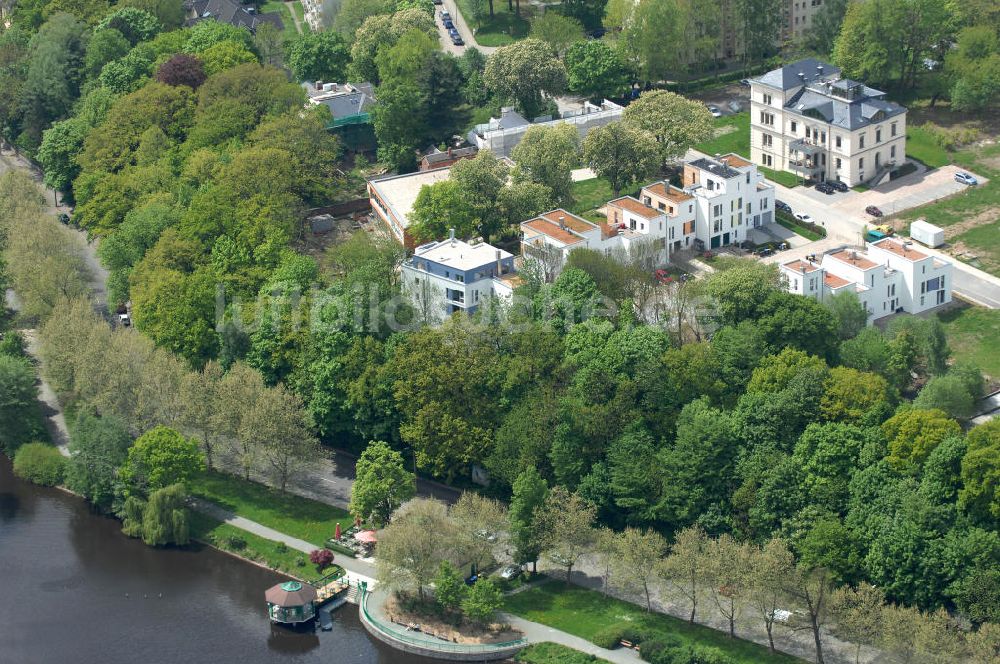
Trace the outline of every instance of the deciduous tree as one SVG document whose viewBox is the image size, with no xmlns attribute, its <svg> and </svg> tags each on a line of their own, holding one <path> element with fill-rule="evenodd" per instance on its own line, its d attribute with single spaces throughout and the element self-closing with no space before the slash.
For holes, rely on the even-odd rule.
<svg viewBox="0 0 1000 664">
<path fill-rule="evenodd" d="M 512 175 L 515 181 L 521 182 L 528 181 L 546 186 L 550 190 L 557 201 L 565 205 L 572 200 L 572 186 L 571 171 L 579 161 L 579 137 L 576 128 L 569 124 L 561 124 L 551 127 L 534 126 L 529 128 L 511 154 L 516 166 Z"/>
<path fill-rule="evenodd" d="M 543 540 L 543 550 L 550 560 L 557 565 L 566 569 L 566 582 L 570 580 L 573 568 L 593 543 L 595 534 L 593 526 L 596 515 L 596 508 L 577 494 L 572 493 L 560 486 L 555 486 L 550 490 L 545 502 L 536 515 Z"/>
<path fill-rule="evenodd" d="M 489 56 L 483 75 L 485 86 L 501 100 L 508 103 L 514 102 L 522 114 L 530 120 L 543 111 L 543 95 L 559 95 L 566 87 L 566 70 L 562 62 L 554 58 L 549 45 L 536 39 L 529 38 L 507 46 L 500 47 Z"/>
<path fill-rule="evenodd" d="M 356 478 L 352 486 L 349 509 L 353 515 L 377 527 L 381 527 L 388 523 L 393 513 L 403 504 L 415 495 L 416 488 L 414 475 L 405 468 L 403 456 L 398 452 L 392 449 L 384 441 L 371 441 L 361 455 L 356 466 Z"/>
<path fill-rule="evenodd" d="M 586 164 L 600 177 L 607 180 L 616 196 L 626 189 L 648 177 L 655 170 L 659 163 L 657 143 L 649 135 L 621 122 L 613 122 L 603 127 L 592 129 L 583 140 L 583 157 Z"/>
<path fill-rule="evenodd" d="M 165 426 L 158 426 L 141 435 L 129 450 L 127 458 L 120 471 L 120 476 L 132 491 L 147 495 L 157 490 L 171 485 L 185 482 L 204 469 L 204 461 L 196 442 Z"/>
</svg>

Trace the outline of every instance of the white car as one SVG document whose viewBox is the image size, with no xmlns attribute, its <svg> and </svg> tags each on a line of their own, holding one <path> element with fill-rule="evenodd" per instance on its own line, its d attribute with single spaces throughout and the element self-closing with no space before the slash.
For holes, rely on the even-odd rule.
<svg viewBox="0 0 1000 664">
<path fill-rule="evenodd" d="M 794 217 L 799 220 L 806 223 L 815 223 L 813 218 L 809 214 L 801 213 L 794 213 Z"/>
<path fill-rule="evenodd" d="M 718 107 L 713 105 L 707 105 L 707 108 L 711 114 L 715 118 L 721 118 L 722 114 Z"/>
<path fill-rule="evenodd" d="M 954 177 L 955 181 L 959 183 L 971 186 L 977 185 L 978 181 L 975 177 L 968 173 L 964 172 L 957 172 Z"/>
<path fill-rule="evenodd" d="M 510 581 L 515 579 L 521 575 L 522 571 L 521 567 L 514 565 L 508 565 L 501 570 L 499 575 L 503 580 Z"/>
</svg>

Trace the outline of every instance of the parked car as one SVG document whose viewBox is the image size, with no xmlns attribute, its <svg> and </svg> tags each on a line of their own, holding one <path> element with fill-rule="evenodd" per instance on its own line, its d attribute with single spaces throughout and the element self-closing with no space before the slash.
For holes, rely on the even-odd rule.
<svg viewBox="0 0 1000 664">
<path fill-rule="evenodd" d="M 739 113 L 742 109 L 740 102 L 735 100 L 728 102 L 727 107 L 734 113 Z"/>
<path fill-rule="evenodd" d="M 446 10 L 440 10 L 439 15 L 442 20 L 442 21 L 451 19 L 450 13 Z"/>
<path fill-rule="evenodd" d="M 450 31 L 451 30 L 455 28 L 455 27 L 452 20 L 450 19 L 444 19 L 443 22 L 444 27 Z"/>
<path fill-rule="evenodd" d="M 746 78 L 740 80 L 740 85 L 746 87 L 750 87 L 750 80 Z"/>
<path fill-rule="evenodd" d="M 70 222 L 70 215 L 69 215 L 65 213 L 59 213 L 58 218 L 59 222 L 67 226 Z"/>
<path fill-rule="evenodd" d="M 118 316 L 119 324 L 125 327 L 131 327 L 131 321 L 130 317 L 128 313 L 119 313 Z"/>
<path fill-rule="evenodd" d="M 775 253 L 773 247 L 765 245 L 758 248 L 753 252 L 755 256 L 764 257 L 769 256 Z"/>
<path fill-rule="evenodd" d="M 954 177 L 955 181 L 970 186 L 977 185 L 978 181 L 975 177 L 968 173 L 964 172 L 957 172 Z"/>
<path fill-rule="evenodd" d="M 500 578 L 506 581 L 511 581 L 517 578 L 521 575 L 522 571 L 521 567 L 514 565 L 508 565 L 501 569 L 499 573 Z"/>
<path fill-rule="evenodd" d="M 721 112 L 717 106 L 709 104 L 707 107 L 708 110 L 714 118 L 718 118 L 722 116 Z"/>
<path fill-rule="evenodd" d="M 654 273 L 655 279 L 660 283 L 665 284 L 673 282 L 673 277 L 664 269 L 656 269 Z"/>
<path fill-rule="evenodd" d="M 776 209 L 784 211 L 790 213 L 792 212 L 792 208 L 786 203 L 780 200 L 776 199 L 775 204 Z"/>
<path fill-rule="evenodd" d="M 823 193 L 829 195 L 833 194 L 835 190 L 833 186 L 829 183 L 824 181 L 820 181 L 814 186 L 815 190 Z"/>
<path fill-rule="evenodd" d="M 849 188 L 844 182 L 837 180 L 830 180 L 826 182 L 828 182 L 836 191 L 841 192 L 847 192 Z"/>
<path fill-rule="evenodd" d="M 477 582 L 479 578 L 479 574 L 473 574 L 465 579 L 465 584 L 469 586 L 473 585 Z"/>
<path fill-rule="evenodd" d="M 870 215 L 876 217 L 883 217 L 883 212 L 879 208 L 873 205 L 865 207 L 865 212 Z"/>
<path fill-rule="evenodd" d="M 799 220 L 806 223 L 815 223 L 815 220 L 809 214 L 801 213 L 794 213 L 794 217 Z"/>
<path fill-rule="evenodd" d="M 441 5 L 443 4 L 443 0 L 432 0 L 433 4 L 437 5 Z"/>
<path fill-rule="evenodd" d="M 454 45 L 459 46 L 464 46 L 464 41 L 460 35 L 456 32 L 450 35 L 452 41 Z"/>
</svg>

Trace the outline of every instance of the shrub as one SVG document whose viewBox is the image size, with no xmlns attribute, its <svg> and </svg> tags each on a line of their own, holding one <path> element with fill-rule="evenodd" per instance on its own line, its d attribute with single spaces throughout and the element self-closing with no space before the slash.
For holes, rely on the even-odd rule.
<svg viewBox="0 0 1000 664">
<path fill-rule="evenodd" d="M 0 355 L 4 355 L 14 357 L 26 357 L 26 350 L 27 346 L 24 338 L 19 331 L 10 331 L 2 334 L 0 338 Z"/>
<path fill-rule="evenodd" d="M 304 567 L 306 564 L 306 559 L 302 557 L 300 557 L 295 560 L 295 563 L 296 567 Z"/>
<path fill-rule="evenodd" d="M 620 624 L 616 624 L 605 627 L 594 634 L 591 638 L 592 643 L 602 648 L 608 649 L 612 649 L 618 646 L 624 632 L 624 626 Z"/>
<path fill-rule="evenodd" d="M 661 638 L 665 636 L 656 630 L 646 626 L 626 623 L 622 627 L 622 638 L 634 644 L 640 644 L 652 638 Z"/>
<path fill-rule="evenodd" d="M 275 549 L 277 552 L 282 554 L 288 552 L 288 547 L 286 543 L 282 542 L 278 542 L 275 546 Z"/>
<path fill-rule="evenodd" d="M 326 548 L 313 550 L 309 555 L 309 560 L 316 566 L 318 571 L 321 571 L 332 564 L 334 559 L 334 553 Z"/>
<path fill-rule="evenodd" d="M 14 456 L 13 467 L 15 474 L 24 479 L 36 484 L 47 486 L 52 486 L 62 483 L 66 466 L 66 458 L 54 447 L 41 443 L 34 442 L 23 445 L 19 448 Z"/>
<path fill-rule="evenodd" d="M 676 658 L 683 648 L 684 645 L 680 639 L 674 635 L 661 633 L 650 637 L 640 645 L 640 655 L 642 659 L 653 664 L 674 664 Z"/>
<path fill-rule="evenodd" d="M 222 543 L 225 548 L 237 551 L 242 551 L 247 547 L 247 543 L 244 537 L 237 534 L 230 534 L 223 538 Z"/>
</svg>

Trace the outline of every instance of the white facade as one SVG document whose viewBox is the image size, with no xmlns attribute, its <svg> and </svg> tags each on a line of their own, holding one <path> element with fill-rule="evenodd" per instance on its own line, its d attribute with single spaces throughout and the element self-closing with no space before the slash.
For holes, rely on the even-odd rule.
<svg viewBox="0 0 1000 664">
<path fill-rule="evenodd" d="M 500 118 L 491 118 L 489 122 L 478 125 L 466 135 L 468 142 L 481 150 L 489 150 L 499 157 L 507 157 L 521 140 L 528 129 L 533 126 L 542 126 L 549 127 L 561 124 L 570 124 L 577 129 L 581 140 L 594 128 L 600 127 L 620 119 L 625 108 L 605 98 L 599 106 L 586 101 L 581 110 L 564 112 L 560 118 L 542 117 L 530 121 L 522 116 L 512 107 L 502 107 Z"/>
<path fill-rule="evenodd" d="M 464 242 L 453 237 L 448 240 L 433 242 L 417 247 L 413 255 L 401 267 L 403 289 L 416 309 L 432 321 L 440 320 L 456 311 L 473 312 L 493 298 L 510 299 L 517 284 L 513 255 L 483 242 Z"/>
<path fill-rule="evenodd" d="M 920 313 L 950 302 L 952 298 L 952 264 L 913 249 L 911 243 L 888 238 L 869 244 L 867 253 L 844 248 L 825 253 L 820 259 L 813 256 L 786 262 L 779 266 L 789 292 L 825 301 L 837 294 L 849 290 L 854 291 L 868 313 L 868 323 L 897 312 Z"/>
<path fill-rule="evenodd" d="M 638 199 L 625 195 L 606 204 L 606 224 L 596 224 L 561 210 L 554 210 L 522 223 L 522 254 L 541 263 L 550 277 L 557 274 L 573 249 L 585 248 L 623 257 L 651 268 L 668 263 L 673 252 L 688 249 L 713 249 L 744 241 L 750 229 L 772 223 L 774 219 L 774 189 L 753 164 L 733 154 L 716 159 L 702 158 L 685 163 L 683 190 L 661 181 L 642 188 Z"/>
<path fill-rule="evenodd" d="M 809 180 L 838 180 L 852 186 L 862 183 L 878 184 L 887 179 L 890 171 L 905 161 L 906 109 L 884 99 L 885 93 L 848 79 L 842 79 L 838 68 L 810 58 L 780 68 L 751 80 L 751 160 L 756 164 L 777 170 L 791 172 Z"/>
</svg>

